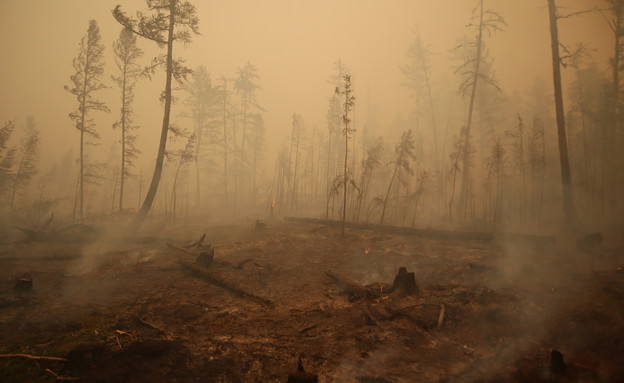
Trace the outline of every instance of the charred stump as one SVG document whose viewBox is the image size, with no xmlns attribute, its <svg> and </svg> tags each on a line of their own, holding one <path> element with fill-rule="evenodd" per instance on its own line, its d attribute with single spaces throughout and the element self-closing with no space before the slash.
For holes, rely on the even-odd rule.
<svg viewBox="0 0 624 383">
<path fill-rule="evenodd" d="M 565 373 L 566 367 L 563 354 L 559 351 L 553 349 L 551 353 L 550 371 L 552 374 L 559 375 Z"/>
<path fill-rule="evenodd" d="M 213 262 L 214 257 L 215 253 L 214 248 L 211 247 L 213 246 L 207 246 L 197 257 L 196 262 L 204 266 L 208 266 L 212 264 Z"/>
<path fill-rule="evenodd" d="M 418 287 L 416 283 L 415 276 L 413 272 L 408 272 L 406 267 L 400 267 L 391 287 L 389 288 L 390 292 L 394 294 L 405 295 L 417 295 L 419 291 Z"/>
<path fill-rule="evenodd" d="M 318 383 L 318 375 L 310 373 L 305 371 L 303 365 L 301 358 L 298 358 L 298 365 L 297 372 L 293 373 L 294 374 L 289 374 L 288 378 L 287 383 Z"/>
</svg>

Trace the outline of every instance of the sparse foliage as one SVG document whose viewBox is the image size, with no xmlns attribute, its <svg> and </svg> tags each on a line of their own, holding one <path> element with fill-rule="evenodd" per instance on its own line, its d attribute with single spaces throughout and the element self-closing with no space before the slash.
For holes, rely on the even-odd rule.
<svg viewBox="0 0 624 383">
<path fill-rule="evenodd" d="M 162 98 L 164 102 L 163 125 L 162 123 L 158 152 L 151 183 L 143 203 L 132 224 L 132 228 L 137 229 L 146 217 L 154 201 L 162 173 L 170 122 L 172 98 L 172 78 L 181 83 L 192 72 L 184 66 L 182 59 L 174 59 L 173 54 L 174 42 L 186 44 L 191 42 L 191 36 L 199 33 L 198 28 L 199 20 L 194 6 L 191 2 L 184 0 L 146 0 L 149 13 L 137 12 L 136 18 L 129 17 L 121 9 L 119 5 L 112 11 L 115 19 L 126 28 L 138 35 L 156 43 L 161 48 L 167 46 L 166 55 L 162 55 L 156 58 L 149 69 L 154 69 L 164 65 L 166 75 L 164 92 Z"/>
<path fill-rule="evenodd" d="M 78 109 L 69 115 L 80 135 L 80 152 L 79 161 L 80 171 L 79 175 L 78 206 L 79 217 L 83 219 L 84 211 L 84 186 L 86 167 L 90 166 L 86 162 L 85 146 L 89 140 L 99 139 L 99 135 L 96 130 L 94 121 L 90 116 L 90 112 L 95 111 L 109 112 L 108 106 L 95 98 L 95 93 L 107 87 L 100 80 L 104 70 L 104 46 L 101 42 L 100 31 L 95 20 L 91 20 L 86 35 L 81 39 L 78 56 L 73 61 L 74 73 L 70 78 L 71 86 L 64 86 L 66 90 L 77 98 L 78 104 Z"/>
<path fill-rule="evenodd" d="M 136 146 L 136 140 L 137 136 L 132 132 L 139 128 L 133 124 L 133 109 L 132 105 L 134 97 L 134 90 L 137 80 L 143 70 L 138 63 L 143 54 L 142 50 L 136 45 L 136 37 L 129 29 L 123 28 L 120 32 L 119 38 L 113 44 L 113 48 L 115 64 L 119 72 L 117 76 L 112 76 L 112 78 L 117 85 L 121 93 L 121 98 L 120 119 L 114 123 L 113 128 L 120 129 L 121 135 L 121 168 L 119 176 L 120 189 L 119 194 L 119 212 L 123 212 L 124 193 L 126 180 L 131 174 L 131 170 L 134 166 L 134 162 L 138 157 L 140 151 Z"/>
</svg>

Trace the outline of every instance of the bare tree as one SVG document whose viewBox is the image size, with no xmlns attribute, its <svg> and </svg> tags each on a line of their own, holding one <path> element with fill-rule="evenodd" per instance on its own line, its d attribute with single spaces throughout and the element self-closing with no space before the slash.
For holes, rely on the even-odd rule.
<svg viewBox="0 0 624 383">
<path fill-rule="evenodd" d="M 421 171 L 417 178 L 418 187 L 414 194 L 414 209 L 411 223 L 411 227 L 414 228 L 419 207 L 422 196 L 425 190 L 424 185 L 426 179 L 427 179 L 428 175 L 427 171 Z"/>
<path fill-rule="evenodd" d="M 257 181 L 258 163 L 262 160 L 265 141 L 265 129 L 263 117 L 261 113 L 254 113 L 250 116 L 251 120 L 251 141 L 253 152 L 252 179 L 252 197 L 256 200 L 257 186 Z"/>
<path fill-rule="evenodd" d="M 531 174 L 531 217 L 534 222 L 538 221 L 541 216 L 543 200 L 544 174 L 546 165 L 545 152 L 545 145 L 544 128 L 543 123 L 539 117 L 534 116 L 529 142 L 529 162 Z"/>
<path fill-rule="evenodd" d="M 343 194 L 343 207 L 342 224 L 341 235 L 344 236 L 346 217 L 348 181 L 348 143 L 351 136 L 355 131 L 351 126 L 351 119 L 349 115 L 355 103 L 355 96 L 352 95 L 353 91 L 351 87 L 351 75 L 344 75 L 344 90 L 341 91 L 337 86 L 336 93 L 344 95 L 345 99 L 343 106 L 344 113 L 342 116 L 342 120 L 344 125 L 343 134 L 345 138 L 345 148 L 343 174 L 343 185 L 344 189 Z"/>
<path fill-rule="evenodd" d="M 291 211 L 294 213 L 297 209 L 299 188 L 298 183 L 298 178 L 299 158 L 300 148 L 303 138 L 303 120 L 302 116 L 295 113 L 294 112 L 292 117 L 291 140 L 289 162 L 289 199 Z M 290 168 L 293 164 L 293 159 L 294 161 L 294 169 Z M 294 151 L 294 160 L 293 158 L 293 150 Z"/>
<path fill-rule="evenodd" d="M 37 171 L 36 163 L 38 155 L 39 143 L 39 132 L 37 129 L 33 118 L 29 117 L 25 128 L 26 132 L 26 136 L 19 150 L 19 160 L 13 181 L 13 185 L 10 206 L 10 216 L 13 216 L 15 211 L 15 199 L 17 190 L 20 189 L 26 188 Z"/>
<path fill-rule="evenodd" d="M 430 115 L 433 144 L 434 163 L 439 167 L 439 153 L 437 129 L 430 75 L 430 64 L 427 50 L 421 39 L 419 30 L 417 28 L 415 40 L 410 45 L 406 53 L 409 62 L 404 66 L 401 69 L 406 79 L 404 85 L 412 90 L 414 94 L 416 105 L 416 131 L 419 132 L 420 110 L 420 101 L 423 91 L 425 92 Z"/>
<path fill-rule="evenodd" d="M 335 138 L 339 135 L 340 129 L 341 110 L 339 96 L 335 91 L 334 94 L 329 100 L 329 108 L 327 114 L 327 124 L 328 132 L 326 166 L 326 186 L 327 184 L 326 193 L 327 198 L 326 205 L 326 214 L 325 219 L 329 220 L 329 204 L 331 197 L 332 182 L 335 177 L 335 173 L 331 170 L 334 169 L 334 158 L 335 148 L 331 146 Z"/>
<path fill-rule="evenodd" d="M 176 211 L 178 192 L 178 180 L 181 168 L 185 164 L 195 160 L 195 153 L 196 155 L 195 147 L 197 140 L 196 132 L 189 134 L 185 132 L 180 132 L 175 134 L 188 138 L 184 148 L 167 154 L 168 159 L 171 161 L 177 158 L 178 162 L 176 168 L 173 181 L 169 211 L 171 212 L 172 219 L 175 220 L 176 216 Z"/>
<path fill-rule="evenodd" d="M 194 72 L 191 81 L 187 84 L 186 89 L 188 93 L 188 97 L 186 103 L 190 113 L 188 115 L 192 120 L 194 124 L 194 131 L 195 141 L 193 158 L 195 165 L 196 201 L 195 203 L 196 207 L 200 207 L 201 186 L 200 157 L 203 147 L 205 144 L 204 135 L 208 133 L 210 139 L 210 131 L 206 131 L 211 128 L 210 121 L 211 115 L 216 103 L 217 90 L 213 87 L 209 74 L 204 66 L 199 66 Z"/>
<path fill-rule="evenodd" d="M 242 111 L 242 130 L 240 158 L 240 162 L 243 173 L 241 175 L 245 174 L 244 170 L 247 165 L 245 155 L 246 155 L 245 146 L 247 139 L 248 117 L 250 110 L 254 108 L 262 110 L 257 103 L 256 98 L 256 91 L 262 88 L 256 83 L 259 78 L 257 71 L 257 67 L 249 62 L 247 62 L 242 68 L 238 68 L 237 72 L 237 76 L 234 80 L 234 90 L 240 97 L 243 110 Z"/>
<path fill-rule="evenodd" d="M 144 201 L 132 224 L 133 229 L 138 229 L 147 215 L 154 201 L 162 173 L 168 133 L 172 99 L 172 79 L 175 78 L 179 82 L 184 81 L 191 71 L 183 65 L 182 60 L 173 58 L 173 52 L 174 42 L 185 43 L 191 43 L 191 34 L 198 34 L 198 26 L 199 20 L 196 14 L 196 9 L 188 0 L 146 0 L 150 15 L 139 11 L 136 19 L 127 16 L 121 9 L 119 5 L 113 10 L 113 15 L 118 22 L 136 34 L 156 43 L 161 48 L 166 46 L 166 53 L 154 59 L 152 69 L 164 65 L 166 69 L 165 89 L 163 94 L 164 104 L 164 111 L 157 157 L 151 182 Z"/>
<path fill-rule="evenodd" d="M 78 56 L 72 61 L 75 72 L 70 78 L 71 86 L 65 86 L 65 90 L 74 95 L 78 101 L 78 110 L 69 115 L 74 122 L 76 129 L 80 132 L 79 181 L 79 217 L 83 219 L 84 211 L 84 185 L 86 168 L 85 157 L 85 135 L 93 139 L 99 138 L 93 121 L 89 116 L 90 111 L 100 111 L 109 112 L 108 106 L 94 98 L 95 92 L 107 87 L 100 80 L 104 67 L 103 54 L 105 46 L 101 43 L 100 30 L 95 20 L 90 20 L 87 34 L 81 39 Z"/>
<path fill-rule="evenodd" d="M 131 132 L 139 127 L 134 125 L 132 119 L 133 109 L 132 104 L 134 97 L 134 89 L 136 82 L 142 71 L 142 69 L 137 62 L 143 54 L 142 50 L 136 46 L 136 37 L 130 30 L 123 28 L 120 32 L 119 38 L 113 44 L 114 57 L 116 66 L 119 71 L 119 75 L 112 77 L 119 88 L 121 93 L 121 99 L 120 120 L 114 123 L 113 128 L 119 128 L 121 132 L 121 170 L 119 176 L 119 212 L 123 212 L 123 207 L 125 184 L 125 179 L 131 175 L 130 168 L 134 166 L 134 162 L 140 152 L 135 145 L 136 135 Z"/>
<path fill-rule="evenodd" d="M 384 142 L 383 137 L 379 136 L 375 141 L 375 145 L 371 147 L 367 150 L 367 156 L 362 165 L 363 169 L 360 183 L 361 187 L 361 192 L 358 197 L 355 214 L 355 220 L 358 221 L 361 213 L 362 205 L 366 202 L 374 169 L 378 167 L 381 163 L 381 158 L 384 148 Z"/>
<path fill-rule="evenodd" d="M 399 171 L 403 171 L 408 174 L 412 174 L 412 170 L 410 162 L 416 159 L 415 150 L 415 144 L 414 135 L 411 129 L 402 134 L 400 142 L 395 149 L 396 157 L 394 164 L 394 168 L 388 187 L 384 200 L 380 221 L 380 224 L 383 224 L 386 212 L 387 204 L 392 187 Z"/>
<path fill-rule="evenodd" d="M 487 159 L 487 173 L 485 189 L 484 224 L 486 229 L 489 227 L 496 228 L 499 218 L 501 214 L 503 182 L 505 175 L 505 150 L 498 137 L 496 137 L 494 143 L 491 148 L 490 154 Z"/>
<path fill-rule="evenodd" d="M 13 147 L 9 147 L 8 143 L 15 127 L 14 121 L 7 121 L 0 130 L 0 197 L 6 191 L 14 175 L 11 170 L 12 170 L 17 149 Z"/>
<path fill-rule="evenodd" d="M 468 59 L 457 71 L 461 73 L 465 78 L 460 87 L 460 91 L 462 95 L 469 93 L 470 97 L 466 125 L 465 124 L 466 133 L 462 135 L 466 141 L 463 145 L 466 149 L 470 147 L 470 142 L 474 108 L 478 85 L 482 81 L 493 86 L 498 89 L 498 84 L 492 79 L 486 76 L 482 71 L 485 34 L 491 35 L 493 32 L 500 31 L 506 23 L 500 14 L 494 11 L 484 8 L 484 0 L 478 0 L 477 6 L 473 9 L 473 20 L 476 20 L 467 26 L 476 29 L 476 38 L 473 44 L 474 56 Z M 460 211 L 463 211 L 462 216 L 467 212 L 466 206 L 470 195 L 470 162 L 471 156 L 463 156 L 462 178 L 460 198 Z"/>
<path fill-rule="evenodd" d="M 605 0 L 608 5 L 609 17 L 605 17 L 614 37 L 613 46 L 614 48 L 611 60 L 612 73 L 611 86 L 611 100 L 609 114 L 611 118 L 612 127 L 604 134 L 609 136 L 603 155 L 609 159 L 609 172 L 617 182 L 611 182 L 611 187 L 606 188 L 609 205 L 613 206 L 618 200 L 621 193 L 621 189 L 624 184 L 624 175 L 621 164 L 622 159 L 621 152 L 622 145 L 624 145 L 624 134 L 621 133 L 623 121 L 621 109 L 621 92 L 622 92 L 620 71 L 623 69 L 622 64 L 624 29 L 624 0 Z M 616 215 L 621 213 L 616 212 Z"/>
<path fill-rule="evenodd" d="M 558 137 L 560 166 L 561 166 L 561 176 L 563 192 L 563 200 L 566 223 L 569 229 L 576 230 L 578 224 L 574 199 L 574 193 L 572 187 L 572 179 L 570 169 L 566 131 L 561 78 L 561 70 L 562 60 L 559 50 L 560 46 L 557 23 L 559 17 L 555 3 L 555 0 L 547 0 L 548 4 L 550 25 L 553 79 L 555 97 L 556 117 Z"/>
<path fill-rule="evenodd" d="M 220 103 L 221 105 L 223 136 L 222 146 L 223 148 L 223 176 L 224 192 L 225 204 L 226 208 L 229 207 L 228 182 L 228 155 L 229 149 L 228 142 L 227 119 L 228 114 L 229 96 L 229 92 L 227 88 L 227 78 L 222 76 L 221 80 L 223 84 L 219 88 L 219 95 L 221 99 Z"/>
</svg>

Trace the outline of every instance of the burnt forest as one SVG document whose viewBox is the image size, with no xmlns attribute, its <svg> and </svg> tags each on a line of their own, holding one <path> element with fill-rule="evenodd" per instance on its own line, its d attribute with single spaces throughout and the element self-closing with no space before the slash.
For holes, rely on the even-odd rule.
<svg viewBox="0 0 624 383">
<path fill-rule="evenodd" d="M 441 0 L 437 1 L 295 0 L 69 0 L 47 1 L 0 1 L 0 39 L 4 52 L 0 70 L 0 382 L 235 383 L 567 383 L 624 382 L 624 0 Z"/>
</svg>

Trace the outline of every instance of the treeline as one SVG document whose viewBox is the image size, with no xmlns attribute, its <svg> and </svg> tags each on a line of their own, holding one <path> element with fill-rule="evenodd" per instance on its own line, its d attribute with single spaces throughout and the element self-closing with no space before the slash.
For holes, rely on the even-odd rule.
<svg viewBox="0 0 624 383">
<path fill-rule="evenodd" d="M 191 70 L 171 52 L 178 43 L 189 43 L 198 30 L 199 19 L 191 2 L 179 0 L 150 0 L 146 10 L 130 17 L 118 6 L 112 12 L 122 29 L 113 44 L 114 73 L 104 74 L 104 47 L 96 21 L 91 20 L 73 64 L 74 73 L 65 89 L 76 97 L 76 109 L 69 114 L 77 133 L 75 151 L 66 154 L 58 165 L 43 164 L 38 155 L 39 137 L 34 120 L 27 120 L 20 138 L 14 137 L 16 122 L 6 122 L 0 132 L 0 194 L 8 219 L 37 226 L 52 210 L 69 219 L 133 214 L 137 225 L 148 215 L 171 221 L 182 215 L 291 215 L 408 226 L 454 227 L 482 231 L 543 231 L 567 221 L 567 228 L 580 229 L 622 224 L 624 207 L 620 192 L 624 185 L 624 125 L 621 72 L 624 0 L 604 0 L 603 14 L 612 31 L 615 43 L 609 71 L 600 70 L 587 47 L 566 45 L 564 36 L 558 37 L 557 26 L 571 17 L 586 17 L 585 11 L 566 15 L 549 0 L 551 33 L 543 37 L 553 45 L 553 79 L 537 79 L 521 92 L 508 92 L 500 86 L 487 40 L 495 33 L 504 33 L 507 26 L 503 15 L 487 7 L 486 0 L 477 0 L 464 37 L 451 52 L 457 63 L 455 73 L 433 76 L 426 36 L 416 31 L 401 69 L 411 96 L 411 110 L 404 110 L 408 118 L 379 122 L 367 102 L 359 78 L 339 59 L 327 80 L 327 104 L 324 127 L 308 126 L 305 116 L 295 111 L 271 111 L 291 115 L 290 134 L 283 138 L 268 176 L 262 169 L 266 153 L 264 111 L 256 98 L 261 89 L 258 69 L 248 61 L 231 76 L 212 77 L 204 65 Z M 157 155 L 148 173 L 136 167 L 141 155 L 137 143 L 146 127 L 134 116 L 135 86 L 159 70 L 165 73 L 163 119 Z M 103 161 L 95 153 L 103 127 L 97 121 L 105 113 L 115 114 L 114 129 L 119 138 Z M 101 89 L 112 87 L 118 94 L 118 104 L 108 106 L 98 99 Z M 164 52 L 149 62 L 143 59 L 142 42 L 154 44 Z M 563 75 L 565 98 L 554 97 L 561 82 L 557 78 Z M 174 90 L 178 100 L 173 113 Z"/>
<path fill-rule="evenodd" d="M 147 1 L 148 10 L 137 14 L 136 18 L 129 17 L 118 7 L 113 10 L 113 16 L 121 25 L 118 37 L 112 44 L 114 64 L 114 73 L 105 73 L 105 45 L 96 20 L 90 20 L 85 35 L 80 39 L 78 52 L 72 63 L 74 72 L 64 89 L 76 98 L 76 109 L 68 114 L 77 132 L 75 149 L 66 153 L 62 160 L 51 167 L 39 157 L 39 136 L 34 119 L 30 118 L 24 128 L 26 133 L 22 143 L 10 145 L 16 123 L 12 121 L 5 123 L 0 136 L 1 185 L 0 196 L 9 221 L 37 227 L 43 216 L 57 211 L 57 218 L 72 220 L 143 213 L 143 217 L 154 207 L 152 214 L 170 220 L 181 214 L 197 214 L 216 207 L 234 208 L 251 204 L 256 198 L 259 166 L 264 156 L 264 110 L 257 102 L 256 95 L 260 90 L 258 68 L 249 61 L 235 70 L 234 76 L 222 76 L 214 82 L 204 65 L 192 70 L 184 65 L 184 59 L 172 56 L 173 44 L 190 43 L 192 35 L 198 32 L 198 18 L 194 7 L 189 1 L 171 0 Z M 135 88 L 140 81 L 149 81 L 157 71 L 164 71 L 166 79 L 165 89 L 160 98 L 164 105 L 163 127 L 151 182 L 149 174 L 136 167 L 141 155 L 137 142 L 142 134 L 154 134 L 153 128 L 143 126 L 134 116 Z M 114 129 L 118 138 L 107 154 L 102 155 L 100 135 L 104 129 L 111 129 L 98 122 L 104 113 L 115 115 Z M 139 40 L 155 44 L 166 52 L 146 62 Z M 118 104 L 108 105 L 99 99 L 102 90 L 112 88 L 117 94 Z M 176 97 L 180 101 L 176 107 L 177 124 L 172 111 L 174 82 L 179 86 Z M 37 194 L 34 187 L 37 183 L 41 185 Z"/>
<path fill-rule="evenodd" d="M 345 155 L 342 103 L 336 93 L 328 100 L 326 129 L 306 129 L 303 116 L 293 115 L 291 136 L 284 141 L 275 166 L 272 194 L 279 215 L 311 215 L 328 219 L 341 219 L 346 210 L 347 220 L 410 226 L 451 226 L 475 230 L 537 231 L 565 226 L 577 231 L 622 224 L 624 208 L 619 192 L 624 186 L 624 153 L 619 149 L 623 143 L 621 87 L 622 57 L 622 1 L 607 0 L 605 15 L 616 41 L 609 72 L 600 71 L 585 45 L 569 46 L 557 41 L 562 53 L 553 56 L 553 67 L 561 68 L 567 84 L 563 118 L 555 120 L 555 100 L 550 86 L 555 80 L 537 79 L 521 93 L 508 94 L 499 86 L 487 40 L 493 33 L 503 32 L 507 25 L 502 15 L 486 7 L 485 0 L 477 0 L 468 28 L 471 35 L 461 38 L 452 53 L 459 61 L 454 76 L 457 85 L 431 77 L 429 50 L 418 30 L 406 53 L 406 62 L 401 68 L 405 77 L 404 85 L 412 91 L 414 107 L 408 121 L 381 125 L 369 116 L 359 119 L 355 125 L 356 132 L 348 149 L 351 157 L 348 168 L 343 172 L 341 160 Z M 584 17 L 585 11 L 567 15 L 555 8 L 551 18 L 552 29 L 569 17 Z M 337 80 L 349 72 L 339 60 L 327 88 L 342 86 Z M 571 205 L 564 204 L 565 166 L 569 168 Z M 460 97 L 442 96 L 451 88 L 457 89 Z M 339 198 L 346 189 L 349 196 L 347 202 Z M 543 36 L 545 40 L 558 39 L 556 34 Z M 359 90 L 354 76 L 356 96 Z"/>
</svg>

